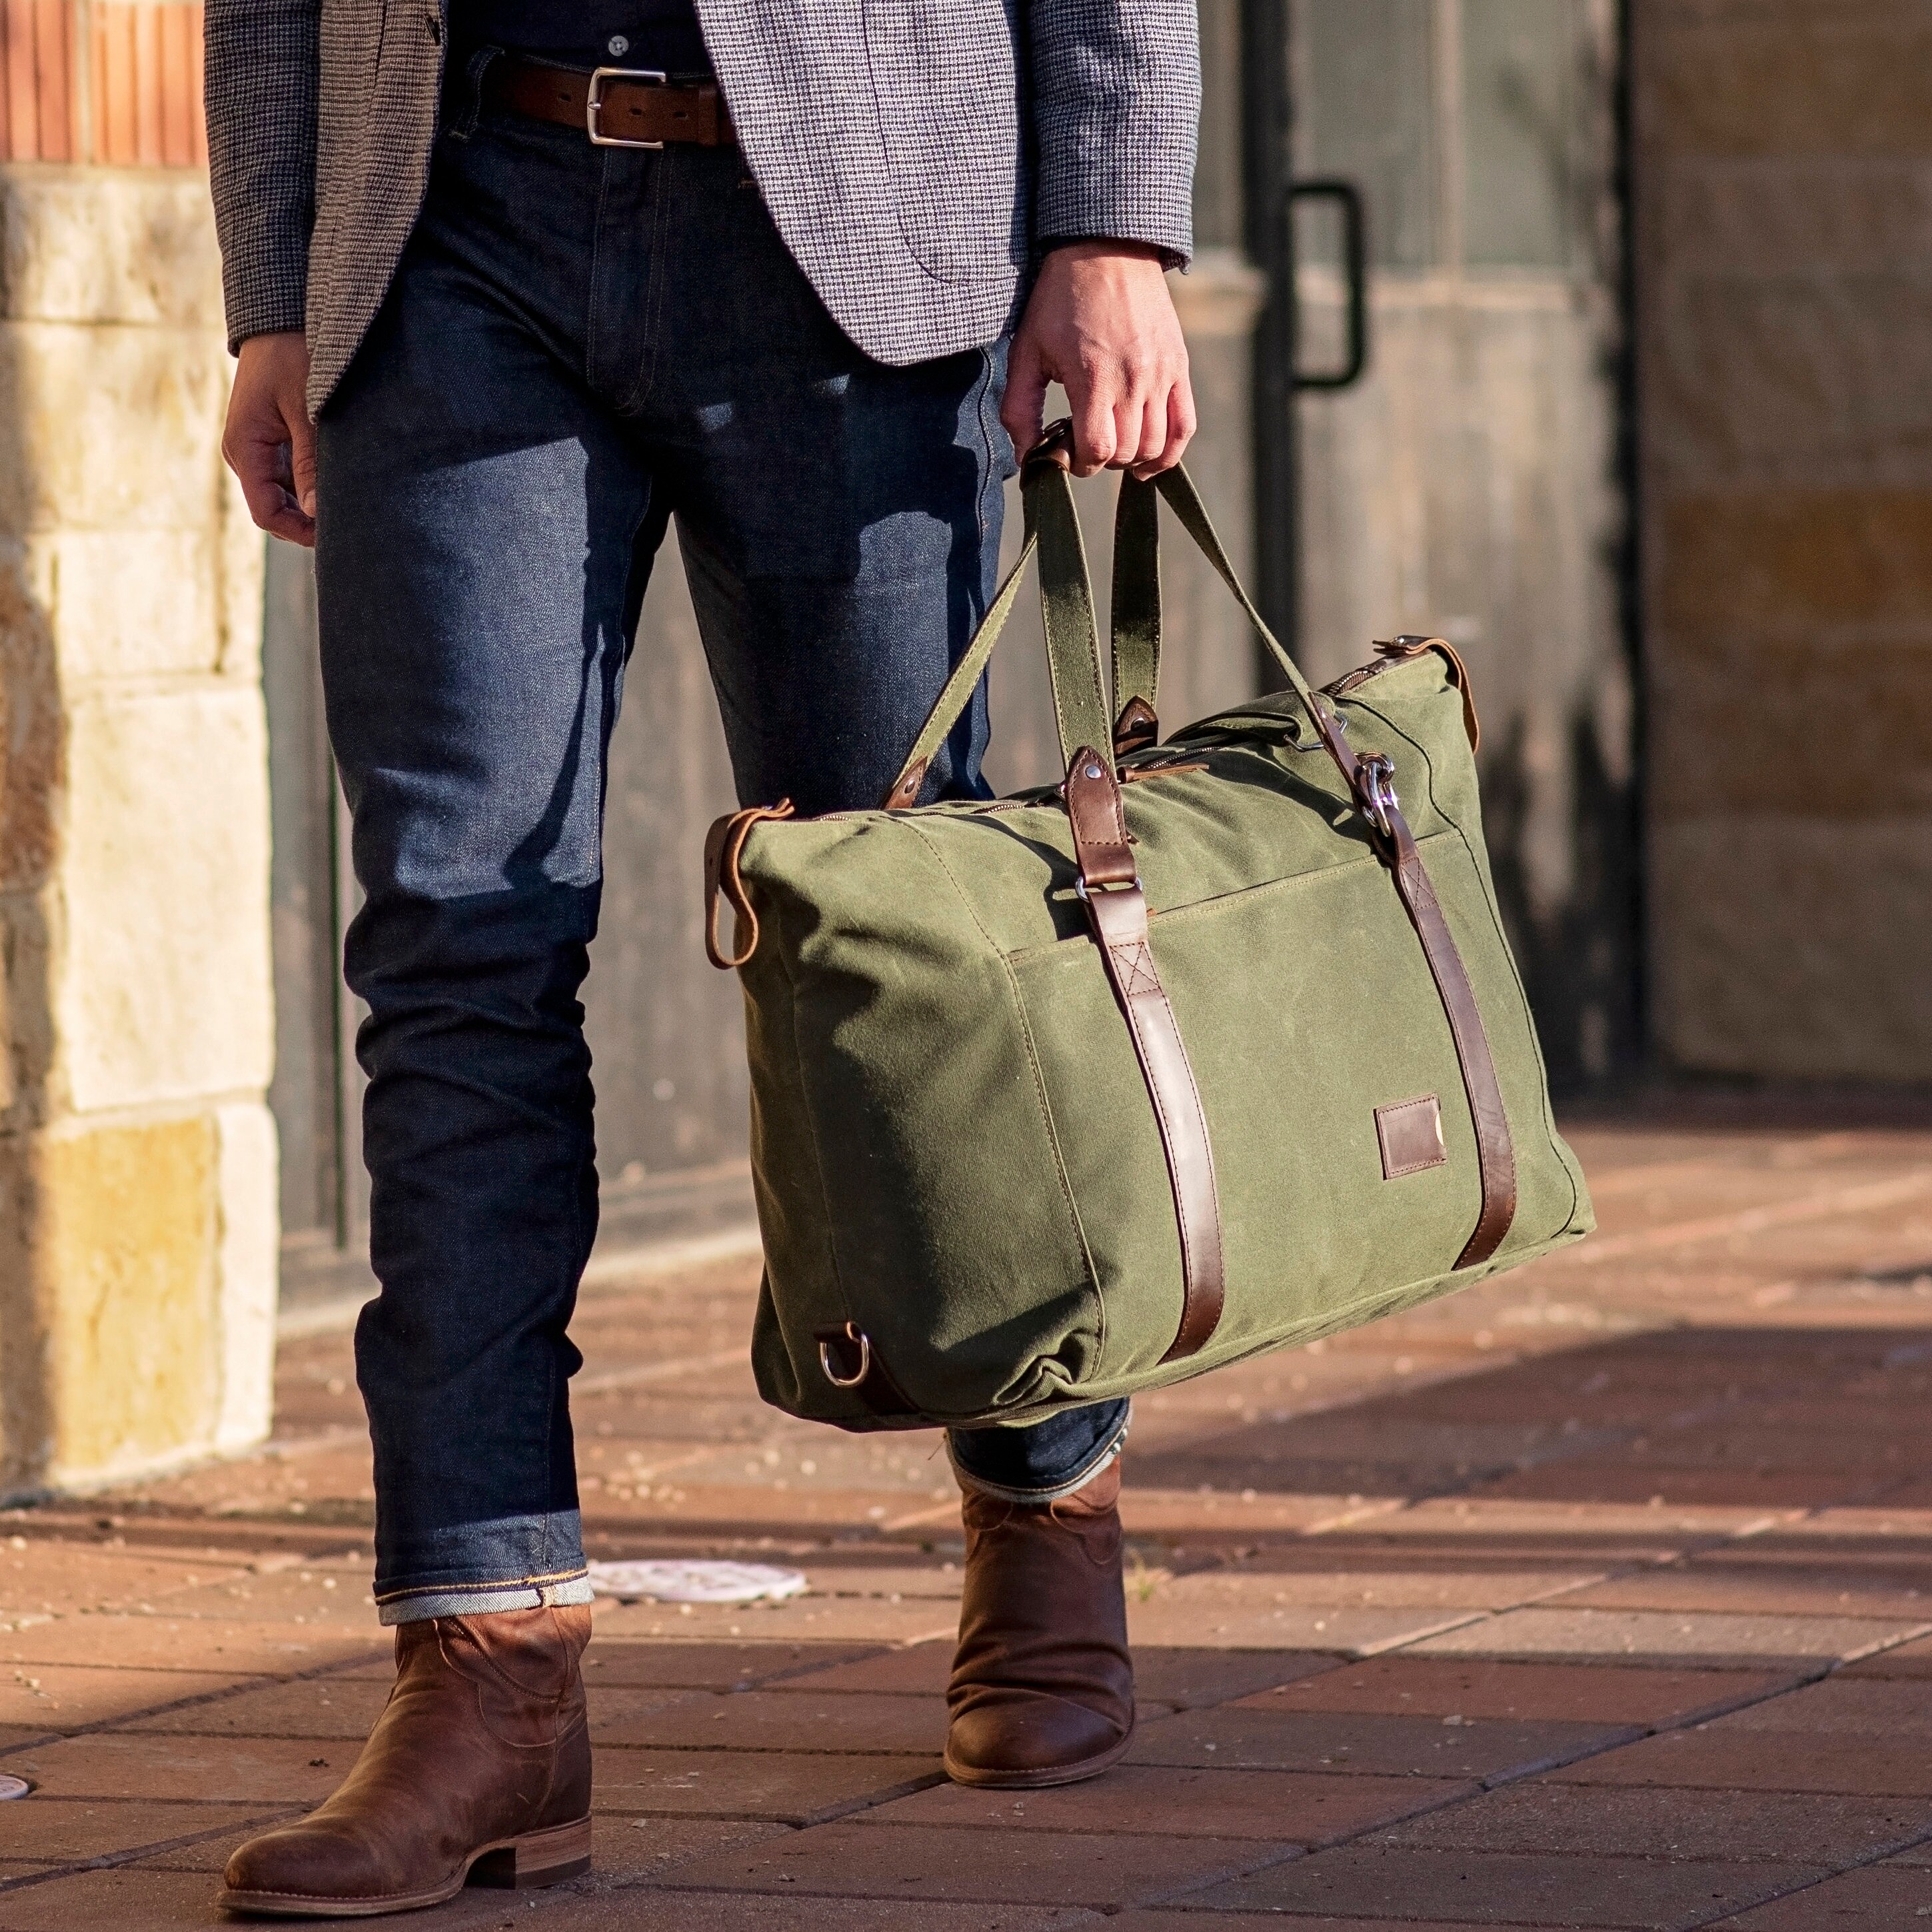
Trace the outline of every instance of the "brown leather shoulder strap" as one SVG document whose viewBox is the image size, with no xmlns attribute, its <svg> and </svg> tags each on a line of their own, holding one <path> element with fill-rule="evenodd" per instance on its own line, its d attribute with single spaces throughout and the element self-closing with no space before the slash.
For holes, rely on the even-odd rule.
<svg viewBox="0 0 1932 1932">
<path fill-rule="evenodd" d="M 1065 796 L 1081 875 L 1080 891 L 1112 986 L 1124 1013 L 1153 1105 L 1170 1177 L 1182 1256 L 1182 1310 L 1177 1333 L 1164 1361 L 1196 1354 L 1212 1336 L 1222 1312 L 1226 1287 L 1220 1214 L 1206 1116 L 1179 1029 L 1153 957 L 1146 902 L 1136 870 L 1118 784 L 1096 752 L 1082 747 L 1070 764 Z"/>
<path fill-rule="evenodd" d="M 1516 1205 L 1516 1179 L 1512 1138 L 1487 1036 L 1472 987 L 1412 832 L 1396 805 L 1392 788 L 1385 784 L 1377 798 L 1382 833 L 1399 895 L 1414 925 L 1437 987 L 1455 1046 L 1477 1140 L 1482 1192 L 1478 1220 L 1455 1265 L 1459 1268 L 1476 1265 L 1494 1255 L 1512 1226 Z"/>
</svg>

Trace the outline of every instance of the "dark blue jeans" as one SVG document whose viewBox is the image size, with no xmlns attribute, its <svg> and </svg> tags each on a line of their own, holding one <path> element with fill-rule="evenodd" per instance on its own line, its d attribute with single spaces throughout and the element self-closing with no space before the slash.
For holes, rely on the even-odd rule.
<svg viewBox="0 0 1932 1932">
<path fill-rule="evenodd" d="M 788 254 L 734 151 L 597 149 L 572 130 L 476 112 L 459 98 L 438 148 L 428 202 L 379 319 L 320 421 L 317 571 L 328 729 L 353 818 L 353 862 L 367 899 L 346 936 L 346 973 L 370 1011 L 360 1035 L 376 1298 L 362 1312 L 356 1344 L 376 1463 L 376 1596 L 384 1620 L 586 1598 L 566 1384 L 581 1359 L 566 1334 L 598 1218 L 590 1072 L 578 997 L 598 920 L 605 757 L 650 561 L 674 514 L 728 740 L 737 792 L 746 803 L 789 796 L 808 814 L 875 802 L 991 596 L 1010 449 L 997 419 L 1004 357 L 996 348 L 898 370 L 870 362 L 836 327 Z M 1109 1403 L 1039 1426 L 956 1433 L 952 1454 L 964 1480 L 1042 1498 L 1078 1485 L 1113 1453 L 1126 1407 Z M 983 693 L 933 769 L 928 795 L 982 794 Z"/>
</svg>

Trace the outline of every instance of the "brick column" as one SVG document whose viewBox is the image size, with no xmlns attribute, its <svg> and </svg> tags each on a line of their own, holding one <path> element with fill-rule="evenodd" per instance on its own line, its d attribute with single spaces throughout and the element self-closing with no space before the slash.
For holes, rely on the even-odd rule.
<svg viewBox="0 0 1932 1932">
<path fill-rule="evenodd" d="M 260 683 L 262 544 L 221 469 L 217 448 L 229 376 L 205 177 L 186 170 L 116 170 L 38 164 L 0 169 L 0 1491 L 83 1482 L 257 1441 L 268 1427 L 277 1247 L 275 1132 L 265 1100 L 272 1052 L 266 736 Z"/>
<path fill-rule="evenodd" d="M 1666 1057 L 1682 1066 L 1743 1074 L 1922 1082 L 1932 1078 L 1932 290 L 1925 258 L 1932 191 L 1932 6 L 1924 0 L 1634 0 L 1634 124 L 1651 925 L 1655 1034 Z"/>
</svg>

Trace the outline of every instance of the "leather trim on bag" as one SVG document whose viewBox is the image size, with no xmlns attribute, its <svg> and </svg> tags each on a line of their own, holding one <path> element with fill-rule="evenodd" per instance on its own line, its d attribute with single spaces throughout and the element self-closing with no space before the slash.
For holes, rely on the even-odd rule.
<svg viewBox="0 0 1932 1932">
<path fill-rule="evenodd" d="M 1226 1288 L 1221 1219 L 1208 1124 L 1191 1065 L 1152 953 L 1146 900 L 1136 872 L 1119 786 L 1096 752 L 1082 747 L 1070 764 L 1064 794 L 1081 877 L 1079 887 L 1108 977 L 1125 1018 L 1154 1108 L 1170 1177 L 1179 1233 L 1182 1264 L 1182 1311 L 1176 1334 L 1163 1362 L 1196 1354 L 1214 1334 L 1224 1309 Z"/>
<path fill-rule="evenodd" d="M 914 756 L 886 796 L 882 808 L 887 810 L 904 809 L 916 806 L 929 766 L 929 760 L 922 756 Z"/>
<path fill-rule="evenodd" d="M 1186 760 L 1175 758 L 1152 764 L 1120 767 L 1117 776 L 1122 784 L 1146 782 L 1172 776 L 1202 772 L 1210 769 L 1205 760 Z"/>
<path fill-rule="evenodd" d="M 1109 886 L 1139 885 L 1119 786 L 1097 753 L 1085 748 L 1076 752 L 1070 764 L 1064 794 L 1084 885 L 1089 890 Z"/>
<path fill-rule="evenodd" d="M 1465 731 L 1472 754 L 1480 751 L 1481 739 L 1480 724 L 1466 667 L 1458 650 L 1446 640 L 1438 637 L 1405 634 L 1388 642 L 1378 641 L 1376 648 L 1387 660 L 1402 661 L 1432 651 L 1443 658 L 1448 668 L 1450 681 L 1461 695 Z"/>
<path fill-rule="evenodd" d="M 704 940 L 707 958 L 719 970 L 742 968 L 754 954 L 759 940 L 759 922 L 743 886 L 739 868 L 744 844 L 753 826 L 762 820 L 781 820 L 793 817 L 794 807 L 788 799 L 771 808 L 752 808 L 721 817 L 708 829 L 704 848 L 705 906 Z M 724 952 L 718 932 L 720 896 L 731 906 L 736 919 L 735 950 L 729 956 Z"/>
<path fill-rule="evenodd" d="M 1071 474 L 1074 452 L 1072 424 L 1070 417 L 1062 417 L 1045 426 L 1040 437 L 1020 458 L 1022 476 L 1038 464 L 1047 464 Z"/>
<path fill-rule="evenodd" d="M 1448 668 L 1450 683 L 1460 693 L 1465 732 L 1472 753 L 1480 751 L 1482 730 L 1466 664 L 1455 647 L 1444 639 L 1406 634 L 1388 641 L 1376 641 L 1377 658 L 1321 688 L 1326 695 L 1344 696 L 1398 664 L 1432 650 L 1442 658 Z"/>
<path fill-rule="evenodd" d="M 1400 810 L 1393 784 L 1394 765 L 1379 753 L 1358 756 L 1346 740 L 1345 720 L 1312 692 L 1302 694 L 1323 746 L 1339 770 L 1366 822 L 1374 847 L 1388 863 L 1435 980 L 1455 1045 L 1478 1144 L 1482 1194 L 1478 1220 L 1455 1264 L 1457 1268 L 1477 1265 L 1493 1255 L 1510 1231 L 1516 1207 L 1516 1168 L 1510 1131 L 1478 1001 L 1412 834 Z"/>
<path fill-rule="evenodd" d="M 1156 714 L 1140 697 L 1130 698 L 1121 709 L 1113 729 L 1113 744 L 1117 760 L 1157 743 L 1160 731 Z"/>
</svg>

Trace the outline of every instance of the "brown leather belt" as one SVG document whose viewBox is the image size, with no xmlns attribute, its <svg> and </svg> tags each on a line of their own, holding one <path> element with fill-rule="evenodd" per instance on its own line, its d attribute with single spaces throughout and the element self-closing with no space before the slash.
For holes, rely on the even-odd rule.
<svg viewBox="0 0 1932 1932">
<path fill-rule="evenodd" d="M 587 74 L 504 55 L 491 60 L 483 76 L 482 92 L 485 103 L 530 118 L 581 129 L 595 146 L 658 148 L 670 143 L 712 148 L 736 146 L 736 136 L 720 88 L 715 82 L 673 84 L 652 70 L 602 68 Z"/>
</svg>

